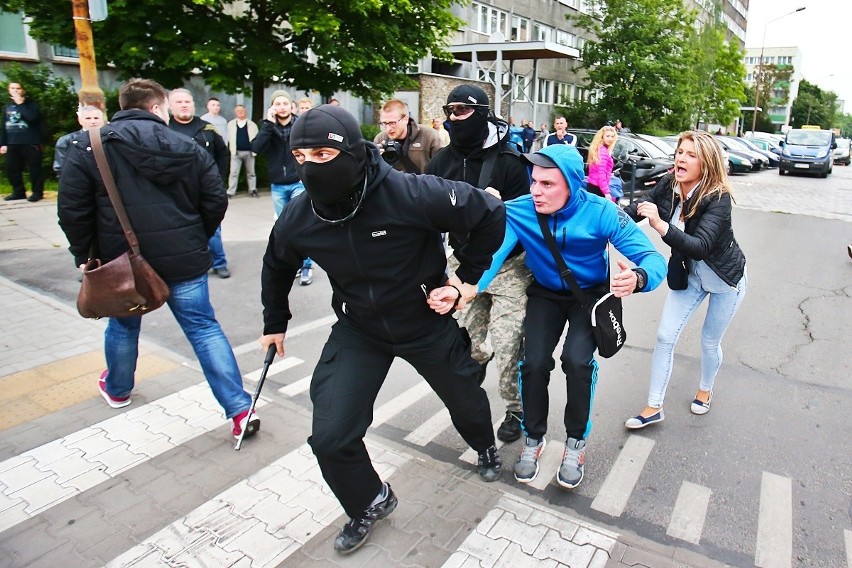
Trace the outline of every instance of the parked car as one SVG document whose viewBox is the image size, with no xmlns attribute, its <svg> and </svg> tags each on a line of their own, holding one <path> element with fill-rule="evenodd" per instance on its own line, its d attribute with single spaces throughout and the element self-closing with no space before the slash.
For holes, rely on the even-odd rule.
<svg viewBox="0 0 852 568">
<path fill-rule="evenodd" d="M 720 144 L 731 154 L 735 154 L 748 160 L 752 165 L 752 171 L 759 171 L 768 167 L 769 159 L 762 155 L 749 149 L 737 141 L 731 140 L 733 138 L 719 135 L 715 137 Z"/>
<path fill-rule="evenodd" d="M 824 178 L 833 172 L 833 151 L 837 146 L 833 132 L 829 130 L 824 130 L 817 128 L 801 128 L 788 131 L 782 150 L 779 174 L 783 175 L 793 171 L 807 173 L 816 173 Z"/>
<path fill-rule="evenodd" d="M 752 171 L 753 165 L 751 161 L 744 157 L 742 157 L 733 153 L 729 153 L 723 149 L 723 153 L 727 154 L 728 168 L 728 174 L 741 173 L 748 173 Z"/>
<path fill-rule="evenodd" d="M 634 133 L 635 136 L 652 144 L 658 148 L 671 159 L 674 160 L 674 152 L 676 145 L 676 138 L 674 146 L 665 141 L 660 137 L 651 135 Z"/>
<path fill-rule="evenodd" d="M 744 138 L 753 144 L 762 149 L 772 152 L 776 154 L 780 157 L 781 151 L 781 145 L 773 140 L 769 139 L 755 138 Z"/>
<path fill-rule="evenodd" d="M 764 149 L 755 144 L 752 140 L 740 137 L 734 138 L 749 148 L 762 154 L 769 160 L 768 167 L 773 168 L 778 167 L 780 160 L 780 153 L 775 153 Z"/>
<path fill-rule="evenodd" d="M 612 151 L 612 155 L 614 162 L 614 171 L 619 170 L 620 177 L 624 183 L 625 196 L 630 197 L 630 181 L 635 172 L 635 181 L 633 197 L 640 197 L 655 186 L 660 179 L 673 168 L 673 160 L 662 150 L 631 133 L 626 133 L 622 131 Z M 585 161 L 588 155 L 588 149 L 596 131 L 583 129 L 569 129 L 568 131 L 578 137 L 576 147 Z"/>
<path fill-rule="evenodd" d="M 839 138 L 836 140 L 837 146 L 834 151 L 833 158 L 834 163 L 849 166 L 852 159 L 850 156 L 850 144 L 851 140 L 846 138 Z"/>
<path fill-rule="evenodd" d="M 719 135 L 715 137 L 730 153 L 731 151 L 738 152 L 745 155 L 755 166 L 755 171 L 766 170 L 769 166 L 769 159 L 761 153 L 756 150 L 751 149 L 738 139 L 732 136 L 723 136 Z"/>
</svg>

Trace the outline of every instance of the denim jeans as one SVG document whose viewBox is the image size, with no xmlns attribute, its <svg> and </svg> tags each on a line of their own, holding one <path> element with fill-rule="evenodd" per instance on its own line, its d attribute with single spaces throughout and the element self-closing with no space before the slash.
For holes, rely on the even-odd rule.
<svg viewBox="0 0 852 568">
<path fill-rule="evenodd" d="M 292 184 L 271 184 L 271 192 L 275 213 L 275 220 L 280 216 L 284 208 L 291 200 L 305 191 L 304 184 L 300 181 Z M 312 268 L 312 262 L 309 257 L 303 261 L 303 268 Z"/>
<path fill-rule="evenodd" d="M 241 374 L 231 347 L 216 318 L 209 298 L 207 274 L 190 280 L 169 284 L 171 294 L 168 305 L 192 346 L 215 398 L 223 408 L 227 417 L 232 418 L 250 407 L 251 396 L 243 390 Z M 134 386 L 134 377 L 138 355 L 138 342 L 142 318 L 143 317 L 110 318 L 105 334 L 105 353 L 108 371 L 106 379 L 106 391 L 114 397 L 124 397 L 130 394 Z"/>
<path fill-rule="evenodd" d="M 227 261 L 221 235 L 221 226 L 216 228 L 216 232 L 210 237 L 208 241 L 208 247 L 210 251 L 213 263 L 212 268 L 215 269 L 227 268 Z"/>
<path fill-rule="evenodd" d="M 652 358 L 651 375 L 647 405 L 656 408 L 662 406 L 672 371 L 675 345 L 689 319 L 705 298 L 709 295 L 708 308 L 702 328 L 701 338 L 702 356 L 699 389 L 703 391 L 711 391 L 717 374 L 721 366 L 723 357 L 721 341 L 744 297 L 747 287 L 747 275 L 743 275 L 736 287 L 720 286 L 721 280 L 713 274 L 708 274 L 706 264 L 702 267 L 706 277 L 702 279 L 700 270 L 695 270 L 697 263 L 691 262 L 687 289 L 670 291 L 665 302 L 657 334 L 656 344 Z"/>
</svg>

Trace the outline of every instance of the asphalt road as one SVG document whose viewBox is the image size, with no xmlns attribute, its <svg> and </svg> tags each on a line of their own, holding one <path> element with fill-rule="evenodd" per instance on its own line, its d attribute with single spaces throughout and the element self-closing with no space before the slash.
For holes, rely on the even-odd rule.
<svg viewBox="0 0 852 568">
<path fill-rule="evenodd" d="M 748 260 L 749 291 L 723 343 L 725 361 L 716 385 L 712 412 L 700 418 L 688 413 L 700 367 L 700 327 L 702 308 L 679 340 L 664 422 L 639 433 L 653 447 L 621 513 L 603 513 L 594 501 L 629 438 L 622 422 L 644 406 L 651 352 L 666 290 L 631 297 L 625 304 L 628 345 L 616 358 L 601 362 L 584 483 L 574 492 L 564 492 L 551 484 L 541 493 L 551 505 L 620 531 L 630 531 L 666 545 L 675 542 L 666 529 L 684 482 L 710 490 L 709 505 L 700 540 L 693 550 L 736 566 L 753 565 L 766 499 L 767 479 L 788 480 L 792 497 L 790 511 L 794 566 L 843 566 L 849 553 L 844 548 L 844 532 L 852 530 L 852 457 L 847 410 L 852 404 L 848 322 L 852 317 L 852 261 L 845 250 L 852 238 L 852 168 L 838 166 L 828 179 L 778 175 L 776 170 L 734 177 L 738 206 L 734 212 L 734 229 Z M 265 240 L 224 233 L 232 277 L 225 281 L 211 276 L 211 293 L 217 314 L 234 347 L 255 342 L 261 331 L 259 275 Z M 60 247 L 53 250 L 0 251 L 0 274 L 72 304 L 78 287 L 70 256 Z M 312 286 L 292 289 L 293 329 L 330 317 L 330 285 L 319 268 Z M 144 337 L 193 359 L 192 352 L 167 309 L 145 317 Z M 436 398 L 415 405 L 378 429 L 380 434 L 404 444 L 405 436 L 440 409 Z M 316 360 L 329 329 L 325 325 L 299 333 L 287 342 L 288 353 L 310 364 Z M 396 362 L 377 403 L 387 402 L 419 381 L 407 363 Z M 454 463 L 465 445 L 450 428 L 428 445 L 426 451 L 436 459 Z M 561 415 L 566 393 L 558 371 L 553 372 L 549 435 L 554 442 L 562 439 Z M 266 391 L 274 398 L 276 389 L 304 377 L 305 370 L 276 374 Z M 494 375 L 485 380 L 495 420 L 503 413 Z M 238 357 L 245 372 L 259 367 L 263 355 L 253 351 Z M 504 490 L 520 494 L 538 491 L 503 476 Z M 513 464 L 517 446 L 502 450 L 505 462 Z M 306 394 L 292 399 L 309 409 Z M 667 256 L 666 247 L 653 235 L 657 247 Z"/>
</svg>

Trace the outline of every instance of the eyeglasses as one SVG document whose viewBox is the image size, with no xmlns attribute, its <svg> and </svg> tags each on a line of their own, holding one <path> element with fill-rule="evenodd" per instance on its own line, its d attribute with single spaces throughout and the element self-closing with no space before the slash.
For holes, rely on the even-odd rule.
<svg viewBox="0 0 852 568">
<path fill-rule="evenodd" d="M 461 104 L 449 104 L 442 107 L 445 114 L 449 118 L 451 114 L 459 117 L 466 116 L 478 108 L 488 108 L 488 105 L 473 104 L 475 105 Z"/>
<path fill-rule="evenodd" d="M 402 115 L 398 120 L 390 121 L 380 121 L 379 124 L 382 127 L 394 127 L 401 121 L 405 118 L 406 118 L 406 115 Z"/>
</svg>

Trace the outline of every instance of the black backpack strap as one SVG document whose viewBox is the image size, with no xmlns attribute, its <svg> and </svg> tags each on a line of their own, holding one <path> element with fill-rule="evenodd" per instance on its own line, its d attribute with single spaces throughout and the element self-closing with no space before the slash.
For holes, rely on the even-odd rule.
<svg viewBox="0 0 852 568">
<path fill-rule="evenodd" d="M 590 298 L 578 285 L 570 269 L 559 251 L 555 238 L 549 228 L 547 222 L 548 216 L 543 214 L 537 213 L 538 221 L 546 244 L 552 255 L 561 278 L 568 283 L 576 299 L 584 306 L 588 306 Z"/>
<path fill-rule="evenodd" d="M 483 162 L 477 186 L 481 189 L 485 189 L 491 185 L 492 174 L 498 153 L 499 149 L 499 143 L 490 148 Z"/>
</svg>

